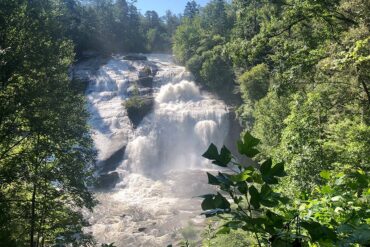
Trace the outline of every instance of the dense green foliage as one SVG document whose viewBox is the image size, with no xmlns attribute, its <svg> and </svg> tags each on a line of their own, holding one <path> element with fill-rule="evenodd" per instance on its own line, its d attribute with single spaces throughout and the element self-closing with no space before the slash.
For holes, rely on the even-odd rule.
<svg viewBox="0 0 370 247">
<path fill-rule="evenodd" d="M 87 123 L 88 114 L 85 108 L 84 87 L 82 82 L 70 79 L 70 68 L 76 58 L 81 58 L 90 54 L 107 55 L 120 52 L 134 52 L 169 51 L 172 36 L 180 22 L 179 17 L 168 11 L 162 19 L 155 11 L 149 11 L 143 15 L 139 13 L 133 2 L 104 0 L 82 2 L 75 0 L 47 0 L 39 1 L 17 0 L 5 0 L 0 2 L 0 246 L 89 246 L 94 244 L 92 237 L 84 233 L 84 229 L 87 225 L 82 215 L 83 210 L 92 210 L 96 202 L 89 188 L 94 183 L 95 152 Z"/>
<path fill-rule="evenodd" d="M 95 158 L 95 153 L 87 124 L 87 115 L 82 88 L 78 81 L 71 81 L 68 74 L 69 69 L 74 60 L 74 54 L 81 56 L 88 52 L 108 55 L 113 52 L 166 51 L 171 43 L 170 37 L 179 23 L 179 18 L 168 11 L 162 20 L 154 11 L 148 12 L 143 17 L 133 4 L 124 0 L 114 1 L 107 0 L 95 1 L 85 4 L 73 0 L 20 1 L 6 0 L 0 2 L 0 213 L 0 246 L 44 246 L 72 244 L 76 247 L 93 243 L 91 236 L 83 234 L 83 228 L 87 225 L 82 216 L 81 209 L 85 208 L 91 210 L 96 203 L 88 188 L 93 182 L 92 175 Z"/>
<path fill-rule="evenodd" d="M 291 190 L 299 190 L 314 186 L 322 180 L 318 174 L 321 169 L 331 169 L 349 164 L 365 169 L 369 169 L 369 124 L 370 110 L 369 77 L 370 57 L 369 18 L 367 14 L 370 8 L 369 2 L 360 0 L 332 1 L 297 1 L 293 0 L 281 1 L 253 1 L 235 0 L 230 3 L 220 0 L 213 0 L 195 16 L 184 20 L 175 33 L 173 50 L 178 61 L 186 65 L 194 74 L 198 81 L 222 96 L 228 95 L 233 91 L 238 92 L 243 102 L 239 107 L 237 113 L 245 128 L 264 141 L 261 145 L 262 157 L 272 156 L 273 161 L 285 161 L 290 175 L 284 180 L 291 185 Z"/>
<path fill-rule="evenodd" d="M 370 166 L 370 83 L 370 36 L 369 1 L 355 0 L 332 1 L 320 0 L 296 0 L 274 1 L 235 0 L 230 2 L 219 0 L 213 0 L 196 15 L 184 20 L 175 33 L 173 51 L 178 61 L 192 71 L 198 81 L 221 96 L 229 98 L 232 91 L 237 93 L 234 98 L 240 97 L 243 101 L 238 106 L 237 114 L 245 129 L 262 141 L 258 146 L 260 152 L 256 158 L 256 163 L 271 158 L 272 163 L 284 162 L 287 175 L 280 180 L 276 189 L 291 198 L 291 206 L 298 210 L 302 202 L 300 218 L 310 214 L 310 219 L 335 232 L 336 239 L 331 239 L 327 242 L 348 246 L 354 243 L 368 245 L 369 228 L 367 203 L 368 173 Z M 247 220 L 241 220 L 246 224 L 239 228 L 257 226 L 262 222 L 254 222 L 247 224 Z M 220 202 L 227 202 L 218 196 L 208 199 Z M 333 177 L 323 176 L 321 171 L 330 171 Z M 265 235 L 256 229 L 262 242 Z M 359 185 L 355 180 L 360 176 L 364 176 Z M 239 191 L 249 200 L 252 195 Z M 212 178 L 211 184 L 221 185 Z M 281 214 L 286 222 L 291 218 Z M 308 228 L 305 237 L 312 233 Z M 258 208 L 263 215 L 267 212 Z M 311 234 L 311 242 L 316 242 Z M 274 231 L 273 227 L 264 230 Z M 216 242 L 220 244 L 218 236 Z"/>
<path fill-rule="evenodd" d="M 245 129 L 257 137 L 246 134 L 238 144 L 239 152 L 247 158 L 248 166 L 242 164 L 224 147 L 219 152 L 213 144 L 204 156 L 225 169 L 217 175 L 208 174 L 209 183 L 219 187 L 220 193 L 205 196 L 202 206 L 207 216 L 222 216 L 220 230 L 215 233 L 211 228 L 203 241 L 206 246 L 285 245 L 337 246 L 370 245 L 369 187 L 370 143 L 370 2 L 366 0 L 290 0 L 268 1 L 244 0 L 213 0 L 202 9 L 193 1 L 188 2 L 182 18 L 169 12 L 162 18 L 154 11 L 147 11 L 143 16 L 135 6 L 135 1 L 117 0 L 95 0 L 84 2 L 73 0 L 1 0 L 0 5 L 0 246 L 42 246 L 63 245 L 86 246 L 94 243 L 93 238 L 83 233 L 85 223 L 81 212 L 85 209 L 91 210 L 96 203 L 88 188 L 93 182 L 92 174 L 96 155 L 86 122 L 88 116 L 79 81 L 71 81 L 68 72 L 75 59 L 90 54 L 110 55 L 114 53 L 147 52 L 168 52 L 171 46 L 176 59 L 191 71 L 199 83 L 238 107 L 237 114 Z M 136 95 L 127 103 L 128 108 L 142 108 L 145 102 Z"/>
<path fill-rule="evenodd" d="M 267 246 L 311 246 L 315 244 L 322 246 L 352 246 L 358 243 L 367 247 L 370 243 L 370 214 L 368 208 L 370 197 L 370 174 L 359 168 L 348 166 L 339 171 L 321 171 L 320 176 L 326 181 L 321 185 L 317 185 L 310 194 L 289 198 L 278 192 L 282 188 L 278 186 L 280 178 L 287 176 L 283 163 L 274 164 L 270 158 L 261 162 L 254 158 L 260 153 L 257 147 L 260 141 L 252 136 L 247 132 L 238 144 L 239 153 L 244 155 L 250 160 L 252 165 L 240 164 L 225 146 L 219 151 L 212 143 L 203 156 L 216 165 L 230 170 L 223 169 L 217 176 L 207 172 L 209 184 L 219 187 L 220 192 L 203 196 L 202 208 L 207 217 L 218 216 L 222 224 L 212 236 L 205 242 L 205 246 L 212 246 L 219 241 L 218 235 L 228 234 L 232 231 L 241 230 L 250 233 L 249 238 L 240 238 L 245 240 L 249 239 L 248 245 Z M 238 246 L 237 241 L 234 246 Z"/>
<path fill-rule="evenodd" d="M 109 55 L 119 52 L 170 52 L 172 34 L 173 34 L 180 21 L 180 17 L 169 12 L 161 19 L 155 11 L 147 11 L 143 16 L 137 9 L 134 2 L 129 2 L 125 0 L 92 0 L 87 3 L 76 0 L 60 0 L 54 10 L 59 12 L 55 20 L 61 28 L 60 30 L 64 36 L 72 40 L 75 45 L 77 55 L 80 56 L 87 52 L 93 52 L 105 55 Z"/>
<path fill-rule="evenodd" d="M 175 32 L 174 39 L 173 53 L 178 61 L 186 66 L 194 75 L 198 82 L 202 83 L 207 88 L 216 92 L 223 92 L 222 96 L 228 97 L 227 92 L 232 92 L 233 88 L 234 74 L 232 67 L 231 60 L 225 54 L 224 46 L 228 36 L 228 31 L 231 27 L 232 21 L 234 18 L 234 13 L 224 1 L 216 0 L 211 2 L 204 8 L 199 10 L 189 2 L 184 14 L 184 18 L 181 24 Z M 193 14 L 188 14 L 189 11 Z"/>
<path fill-rule="evenodd" d="M 96 204 L 88 188 L 92 181 L 91 172 L 95 158 L 95 154 L 87 126 L 87 113 L 84 106 L 85 102 L 82 94 L 68 77 L 68 70 L 73 60 L 73 44 L 62 35 L 63 29 L 58 23 L 59 12 L 50 10 L 59 10 L 58 2 L 40 1 L 30 3 L 29 1 L 1 1 L 0 12 L 0 52 L 0 168 L 0 246 L 48 246 L 60 242 L 84 245 L 92 241 L 89 236 L 85 237 L 81 230 L 85 224 L 79 208 L 91 209 Z"/>
</svg>

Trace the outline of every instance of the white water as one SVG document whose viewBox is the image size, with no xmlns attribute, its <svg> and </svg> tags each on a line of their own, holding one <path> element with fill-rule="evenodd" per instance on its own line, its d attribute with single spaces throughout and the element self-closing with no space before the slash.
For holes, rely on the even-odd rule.
<svg viewBox="0 0 370 247">
<path fill-rule="evenodd" d="M 208 167 L 207 163 L 201 156 L 211 142 L 219 146 L 223 144 L 228 131 L 228 112 L 224 103 L 201 91 L 183 67 L 177 66 L 172 62 L 170 56 L 162 55 L 149 55 L 149 61 L 126 61 L 116 57 L 100 68 L 96 76 L 92 79 L 87 94 L 91 116 L 90 124 L 93 131 L 93 138 L 101 161 L 106 159 L 126 145 L 126 151 L 121 163 L 117 169 L 121 179 L 114 189 L 108 192 L 97 192 L 97 198 L 100 202 L 92 214 L 88 214 L 87 217 L 92 226 L 88 229 L 100 243 L 115 243 L 118 247 L 141 246 L 166 246 L 173 243 L 174 247 L 182 237 L 180 230 L 190 224 L 195 228 L 202 225 L 203 217 L 199 215 L 201 200 L 193 197 L 209 191 L 204 170 Z M 153 112 L 146 116 L 137 129 L 133 128 L 122 102 L 128 98 L 126 91 L 130 84 L 137 79 L 139 70 L 146 66 L 155 66 L 159 69 L 154 81 L 155 106 Z"/>
</svg>

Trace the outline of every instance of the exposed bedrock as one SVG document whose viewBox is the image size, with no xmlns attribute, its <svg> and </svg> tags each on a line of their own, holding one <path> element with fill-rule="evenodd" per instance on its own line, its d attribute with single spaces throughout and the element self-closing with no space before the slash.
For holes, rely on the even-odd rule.
<svg viewBox="0 0 370 247">
<path fill-rule="evenodd" d="M 145 116 L 153 110 L 154 102 L 154 98 L 151 96 L 135 96 L 126 101 L 125 104 L 127 110 L 128 116 L 135 128 L 138 126 Z"/>
<path fill-rule="evenodd" d="M 128 116 L 135 128 L 139 125 L 143 118 L 153 110 L 154 103 L 153 90 L 153 83 L 154 77 L 158 70 L 156 66 L 152 64 L 149 64 L 143 68 L 139 71 L 138 80 L 131 83 L 127 90 L 127 94 L 131 97 L 124 103 L 128 113 Z"/>
<path fill-rule="evenodd" d="M 143 55 L 133 54 L 129 54 L 131 55 L 127 55 L 123 57 L 124 60 L 137 61 L 147 61 L 147 57 Z"/>
<path fill-rule="evenodd" d="M 116 169 L 120 164 L 122 161 L 123 160 L 126 148 L 126 146 L 124 146 L 118 150 L 111 155 L 108 159 L 101 161 L 98 164 L 99 169 L 100 167 L 100 173 L 107 173 L 116 170 Z"/>
<path fill-rule="evenodd" d="M 116 172 L 110 172 L 112 173 L 103 174 L 98 177 L 96 182 L 96 186 L 94 186 L 98 189 L 104 190 L 108 190 L 114 188 L 117 183 L 119 182 L 120 178 L 118 173 Z"/>
</svg>

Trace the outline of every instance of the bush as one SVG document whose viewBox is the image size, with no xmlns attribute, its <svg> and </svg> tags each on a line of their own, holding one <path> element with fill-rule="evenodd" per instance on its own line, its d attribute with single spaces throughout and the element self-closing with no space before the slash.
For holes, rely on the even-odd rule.
<svg viewBox="0 0 370 247">
<path fill-rule="evenodd" d="M 201 68 L 200 73 L 201 78 L 205 85 L 212 90 L 216 92 L 231 92 L 233 87 L 234 75 L 232 68 L 228 59 L 221 55 L 217 47 L 214 50 L 204 53 L 204 61 Z"/>
<path fill-rule="evenodd" d="M 355 244 L 360 244 L 366 246 L 370 245 L 370 214 L 368 207 L 370 200 L 370 179 L 369 172 L 349 166 L 341 170 L 331 171 L 323 171 L 319 174 L 325 181 L 324 185 L 317 185 L 310 193 L 294 196 L 290 199 L 278 192 L 280 178 L 287 176 L 282 162 L 274 165 L 271 159 L 260 162 L 255 158 L 259 153 L 257 147 L 260 141 L 247 133 L 238 143 L 238 153 L 245 155 L 251 164 L 246 165 L 239 163 L 225 146 L 219 151 L 213 143 L 202 156 L 208 159 L 214 164 L 223 168 L 222 172 L 218 172 L 218 176 L 208 173 L 208 183 L 217 186 L 220 191 L 216 194 L 208 194 L 203 196 L 202 208 L 206 217 L 213 217 L 217 216 L 222 224 L 217 230 L 214 236 L 233 233 L 239 230 L 243 230 L 253 235 L 258 246 L 299 246 L 317 244 L 321 246 L 351 246 Z"/>
<path fill-rule="evenodd" d="M 269 72 L 268 68 L 266 64 L 260 64 L 242 74 L 238 79 L 238 82 L 240 85 L 241 92 L 245 100 L 251 100 L 254 102 L 259 100 L 263 98 L 267 94 L 269 87 Z"/>
</svg>

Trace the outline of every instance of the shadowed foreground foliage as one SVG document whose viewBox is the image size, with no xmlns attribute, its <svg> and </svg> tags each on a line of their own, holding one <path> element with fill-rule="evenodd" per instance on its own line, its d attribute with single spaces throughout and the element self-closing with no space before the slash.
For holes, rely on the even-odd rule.
<svg viewBox="0 0 370 247">
<path fill-rule="evenodd" d="M 241 164 L 235 159 L 227 148 L 223 147 L 220 151 L 212 144 L 203 156 L 212 161 L 213 164 L 223 168 L 216 176 L 207 172 L 209 184 L 217 186 L 220 192 L 203 196 L 202 208 L 206 217 L 218 217 L 218 229 L 208 234 L 211 238 L 205 241 L 205 246 L 213 246 L 221 234 L 237 233 L 239 229 L 249 233 L 250 244 L 261 246 L 354 246 L 358 244 L 362 246 L 370 246 L 370 213 L 368 208 L 370 197 L 370 174 L 361 169 L 349 166 L 333 171 L 320 171 L 322 182 L 306 193 L 286 196 L 284 187 L 279 183 L 280 179 L 290 175 L 284 168 L 284 163 L 273 164 L 271 159 L 260 161 L 256 158 L 259 153 L 257 147 L 260 141 L 252 136 L 247 132 L 238 144 L 238 151 L 252 161 L 252 165 Z"/>
</svg>

